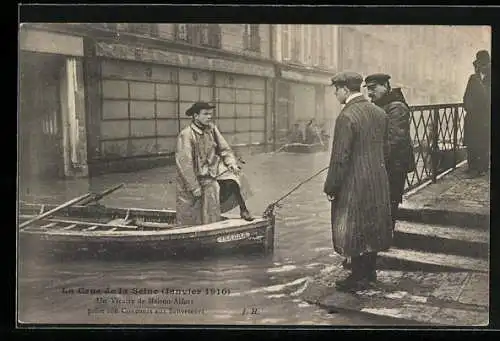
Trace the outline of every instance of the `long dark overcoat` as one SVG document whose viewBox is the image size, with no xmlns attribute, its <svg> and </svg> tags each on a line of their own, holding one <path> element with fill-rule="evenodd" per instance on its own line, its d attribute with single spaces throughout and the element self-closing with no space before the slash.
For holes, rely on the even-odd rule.
<svg viewBox="0 0 500 341">
<path fill-rule="evenodd" d="M 482 81 L 479 74 L 472 74 L 469 78 L 463 98 L 464 105 L 466 112 L 464 123 L 464 145 L 473 150 L 485 148 L 489 143 L 491 111 L 491 102 L 489 83 L 489 79 Z"/>
<path fill-rule="evenodd" d="M 390 199 L 388 178 L 385 166 L 385 158 L 388 152 L 387 130 L 388 120 L 384 111 L 362 97 L 357 97 L 346 104 L 336 120 L 330 164 L 327 177 L 324 186 L 324 193 L 334 196 L 331 209 L 332 236 L 334 248 L 337 253 L 347 257 L 358 256 L 367 252 L 376 252 L 389 249 L 392 242 L 392 225 Z"/>
</svg>

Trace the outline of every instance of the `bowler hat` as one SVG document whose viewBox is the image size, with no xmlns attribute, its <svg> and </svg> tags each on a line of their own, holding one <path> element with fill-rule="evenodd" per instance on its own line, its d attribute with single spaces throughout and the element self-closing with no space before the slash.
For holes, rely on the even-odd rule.
<svg viewBox="0 0 500 341">
<path fill-rule="evenodd" d="M 193 116 L 193 115 L 198 113 L 202 110 L 211 109 L 215 108 L 215 106 L 210 104 L 206 102 L 201 102 L 201 101 L 193 104 L 190 108 L 186 110 L 185 114 L 188 116 Z"/>
<path fill-rule="evenodd" d="M 366 77 L 365 80 L 365 85 L 363 86 L 367 87 L 372 85 L 376 85 L 378 84 L 382 85 L 386 83 L 391 77 L 390 75 L 382 73 L 375 73 L 377 74 L 372 74 Z"/>
<path fill-rule="evenodd" d="M 356 86 L 360 86 L 363 81 L 363 77 L 359 74 L 355 72 L 345 71 L 338 73 L 332 77 L 331 81 L 333 86 L 344 86 L 349 85 Z"/>
<path fill-rule="evenodd" d="M 476 60 L 474 61 L 475 65 L 480 66 L 478 67 L 487 66 L 489 63 L 490 65 L 490 56 L 488 51 L 486 50 L 481 50 L 476 53 Z"/>
</svg>

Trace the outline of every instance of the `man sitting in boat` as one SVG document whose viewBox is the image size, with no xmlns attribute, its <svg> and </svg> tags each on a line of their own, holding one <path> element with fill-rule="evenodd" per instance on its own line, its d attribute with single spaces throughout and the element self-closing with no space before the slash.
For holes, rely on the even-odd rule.
<svg viewBox="0 0 500 341">
<path fill-rule="evenodd" d="M 304 141 L 303 133 L 302 132 L 298 123 L 295 123 L 291 130 L 290 134 L 289 135 L 289 143 L 303 143 Z"/>
<path fill-rule="evenodd" d="M 305 143 L 308 144 L 319 144 L 323 145 L 323 143 L 321 135 L 319 128 L 316 124 L 315 120 L 313 119 L 308 122 L 308 123 L 306 127 L 306 136 Z"/>
<path fill-rule="evenodd" d="M 247 208 L 245 202 L 245 198 L 250 195 L 249 187 L 232 150 L 218 129 L 212 121 L 213 109 L 216 107 L 205 102 L 197 102 L 186 111 L 186 115 L 193 118 L 191 124 L 183 129 L 180 133 L 177 140 L 176 157 L 177 178 L 176 183 L 177 196 L 176 205 L 176 211 L 177 223 L 181 225 L 196 225 L 213 223 L 221 220 L 221 214 L 230 210 L 239 205 L 241 218 L 250 221 L 254 219 Z"/>
</svg>

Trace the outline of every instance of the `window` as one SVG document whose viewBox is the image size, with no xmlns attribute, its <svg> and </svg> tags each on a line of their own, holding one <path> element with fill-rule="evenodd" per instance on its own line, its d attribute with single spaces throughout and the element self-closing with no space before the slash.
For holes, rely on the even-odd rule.
<svg viewBox="0 0 500 341">
<path fill-rule="evenodd" d="M 116 30 L 117 28 L 117 24 L 113 23 L 104 23 L 100 24 L 92 24 L 93 26 L 97 26 L 97 27 L 109 30 Z"/>
<path fill-rule="evenodd" d="M 188 41 L 188 24 L 177 24 L 175 27 L 175 35 L 177 40 Z"/>
<path fill-rule="evenodd" d="M 282 56 L 283 60 L 290 60 L 291 56 L 290 34 L 290 26 L 292 25 L 281 25 L 282 31 Z"/>
<path fill-rule="evenodd" d="M 312 28 L 311 33 L 311 37 L 310 37 L 312 44 L 311 49 L 312 65 L 317 65 L 319 60 L 318 55 L 318 49 L 319 51 L 318 44 L 318 38 L 317 29 L 318 29 L 317 25 L 314 25 L 310 28 Z"/>
<path fill-rule="evenodd" d="M 364 34 L 362 32 L 356 31 L 354 33 L 354 55 L 356 56 L 355 60 L 356 64 L 357 67 L 361 66 L 362 68 L 363 62 L 364 56 L 362 56 L 366 53 L 363 49 L 363 38 Z"/>
<path fill-rule="evenodd" d="M 292 28 L 292 38 L 291 59 L 295 62 L 300 62 L 301 60 L 301 26 L 299 25 L 293 25 Z"/>
<path fill-rule="evenodd" d="M 205 46 L 215 48 L 221 48 L 221 32 L 219 24 L 176 24 L 176 39 L 187 42 L 194 45 Z"/>
<path fill-rule="evenodd" d="M 305 25 L 305 30 L 306 28 L 305 35 L 305 63 L 308 65 L 312 64 L 312 36 L 313 26 L 311 25 Z"/>
<path fill-rule="evenodd" d="M 350 28 L 346 28 L 344 31 L 343 38 L 343 44 L 345 47 L 343 52 L 344 54 L 344 58 L 346 65 L 344 66 L 348 69 L 353 68 L 355 67 L 354 62 L 354 54 L 355 56 L 354 47 L 354 32 L 355 31 Z"/>
<path fill-rule="evenodd" d="M 403 62 L 401 50 L 401 46 L 397 45 L 395 45 L 394 50 L 394 60 L 396 61 L 394 70 L 393 71 L 395 78 L 402 80 L 402 71 L 404 62 Z"/>
<path fill-rule="evenodd" d="M 260 52 L 261 48 L 260 43 L 261 45 L 260 36 L 260 25 L 256 24 L 245 24 L 244 37 L 244 48 L 248 50 L 256 52 Z"/>
<path fill-rule="evenodd" d="M 331 49 L 332 39 L 330 26 L 325 25 L 322 28 L 324 36 L 325 45 L 323 51 L 323 65 L 327 67 L 331 67 L 332 62 L 331 57 Z"/>
<path fill-rule="evenodd" d="M 319 41 L 321 42 L 319 45 L 319 58 L 318 63 L 323 66 L 327 65 L 326 55 L 325 51 L 326 51 L 328 47 L 329 41 L 325 35 L 325 26 L 321 25 L 318 28 Z"/>
<path fill-rule="evenodd" d="M 128 24 L 128 31 L 131 33 L 144 35 L 151 36 L 158 36 L 158 28 L 157 24 Z"/>
</svg>

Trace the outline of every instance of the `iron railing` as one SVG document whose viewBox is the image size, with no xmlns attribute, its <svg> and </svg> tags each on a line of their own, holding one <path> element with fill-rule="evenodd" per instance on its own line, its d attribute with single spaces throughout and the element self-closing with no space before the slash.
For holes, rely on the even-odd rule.
<svg viewBox="0 0 500 341">
<path fill-rule="evenodd" d="M 414 106 L 410 107 L 411 111 L 410 133 L 413 144 L 415 158 L 416 168 L 413 172 L 407 174 L 405 190 L 408 191 L 420 185 L 429 180 L 436 181 L 438 175 L 451 168 L 455 168 L 458 163 L 465 159 L 465 149 L 463 143 L 464 121 L 465 111 L 462 103 L 455 104 L 446 104 Z"/>
</svg>

